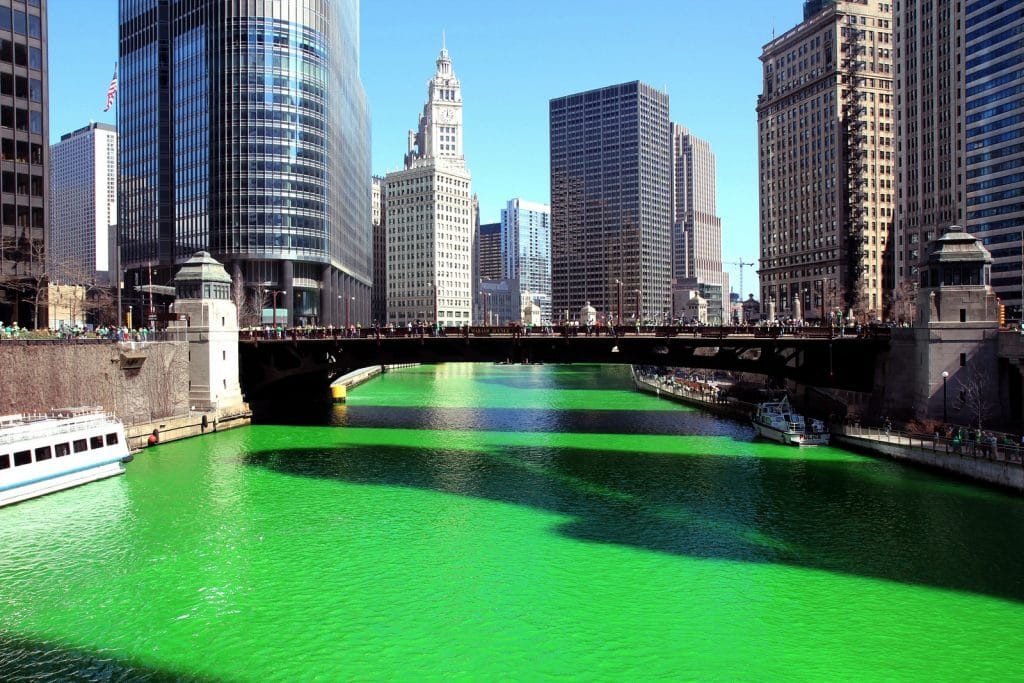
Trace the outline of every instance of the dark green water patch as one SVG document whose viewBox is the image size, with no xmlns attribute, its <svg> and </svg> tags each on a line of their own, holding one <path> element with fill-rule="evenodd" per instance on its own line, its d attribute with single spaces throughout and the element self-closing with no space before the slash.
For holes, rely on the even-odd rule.
<svg viewBox="0 0 1024 683">
<path fill-rule="evenodd" d="M 246 463 L 294 476 L 334 479 L 351 484 L 415 488 L 530 507 L 573 517 L 557 531 L 576 540 L 631 546 L 651 551 L 731 561 L 775 563 L 995 596 L 1024 601 L 1021 554 L 1004 551 L 1024 545 L 1024 507 L 1015 504 L 1013 516 L 1007 517 L 1007 500 L 997 493 L 985 496 L 963 495 L 955 488 L 932 490 L 929 475 L 893 469 L 890 463 L 769 457 L 670 456 L 541 446 L 452 451 L 426 437 L 421 446 L 354 445 L 331 448 L 290 448 L 250 453 Z M 864 476 L 864 470 L 876 470 L 876 476 Z"/>
</svg>

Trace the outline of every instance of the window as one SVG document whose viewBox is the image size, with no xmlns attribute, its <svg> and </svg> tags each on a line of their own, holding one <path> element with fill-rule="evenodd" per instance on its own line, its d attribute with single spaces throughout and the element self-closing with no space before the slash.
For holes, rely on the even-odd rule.
<svg viewBox="0 0 1024 683">
<path fill-rule="evenodd" d="M 98 449 L 104 447 L 104 441 L 102 435 L 98 435 L 90 437 L 90 449 Z"/>
<path fill-rule="evenodd" d="M 959 362 L 961 367 L 965 367 L 967 364 L 967 358 L 966 353 L 960 353 L 959 356 Z"/>
<path fill-rule="evenodd" d="M 10 468 L 10 456 L 7 454 L 0 454 L 0 470 Z"/>
<path fill-rule="evenodd" d="M 43 446 L 35 449 L 35 458 L 36 462 L 47 460 L 52 458 L 52 451 L 50 446 Z"/>
<path fill-rule="evenodd" d="M 106 435 L 105 440 L 107 446 L 116 445 L 118 442 L 118 433 L 111 433 Z"/>
<path fill-rule="evenodd" d="M 31 452 L 27 450 L 23 451 L 17 452 L 14 453 L 14 466 L 22 466 L 32 463 Z"/>
<path fill-rule="evenodd" d="M 55 453 L 56 457 L 62 457 L 67 456 L 70 452 L 70 443 L 59 443 L 55 445 Z"/>
<path fill-rule="evenodd" d="M 85 452 L 88 449 L 87 445 L 87 441 L 84 439 L 78 439 L 73 442 L 73 449 L 75 453 Z"/>
</svg>

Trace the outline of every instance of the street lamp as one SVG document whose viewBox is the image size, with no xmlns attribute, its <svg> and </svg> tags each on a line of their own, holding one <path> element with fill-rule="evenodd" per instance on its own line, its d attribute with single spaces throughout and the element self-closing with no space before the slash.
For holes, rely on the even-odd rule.
<svg viewBox="0 0 1024 683">
<path fill-rule="evenodd" d="M 949 375 L 948 371 L 943 371 L 941 374 L 943 382 L 943 422 L 944 424 L 948 422 L 947 407 L 947 379 Z"/>
<path fill-rule="evenodd" d="M 618 288 L 616 324 L 622 324 L 623 294 L 623 283 L 620 279 L 616 279 L 615 282 Z"/>
<path fill-rule="evenodd" d="M 355 296 L 345 297 L 345 311 L 346 329 L 349 329 L 350 325 L 350 306 L 351 302 L 355 301 Z"/>
</svg>

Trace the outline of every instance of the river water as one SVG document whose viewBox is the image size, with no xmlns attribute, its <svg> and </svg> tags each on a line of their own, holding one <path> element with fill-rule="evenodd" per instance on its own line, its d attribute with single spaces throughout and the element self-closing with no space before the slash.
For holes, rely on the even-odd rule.
<svg viewBox="0 0 1024 683">
<path fill-rule="evenodd" d="M 632 391 L 626 367 L 445 365 L 398 370 L 351 391 L 349 403 L 309 425 L 255 426 L 152 448 L 137 456 L 126 475 L 0 510 L 0 679 L 115 680 L 425 680 L 568 679 L 1010 680 L 1024 675 L 1024 500 L 834 448 L 797 449 L 753 440 L 751 428 Z"/>
</svg>

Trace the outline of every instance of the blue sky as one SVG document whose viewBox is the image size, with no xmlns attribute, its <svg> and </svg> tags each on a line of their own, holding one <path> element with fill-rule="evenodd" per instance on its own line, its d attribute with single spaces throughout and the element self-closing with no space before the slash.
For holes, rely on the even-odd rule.
<svg viewBox="0 0 1024 683">
<path fill-rule="evenodd" d="M 466 158 L 481 202 L 483 222 L 497 221 L 506 200 L 516 197 L 549 202 L 547 102 L 554 97 L 631 80 L 641 80 L 669 92 L 672 118 L 711 143 L 718 162 L 718 207 L 723 226 L 723 260 L 755 261 L 758 253 L 756 98 L 761 86 L 760 54 L 763 44 L 801 21 L 802 0 L 713 2 L 692 0 L 649 0 L 643 3 L 602 0 L 520 0 L 514 3 L 485 0 L 449 0 L 437 3 L 407 0 L 364 0 L 361 19 L 361 73 L 371 111 L 374 173 L 400 168 L 405 150 L 407 129 L 415 127 L 444 31 L 454 67 L 463 87 Z M 104 114 L 105 94 L 117 55 L 117 0 L 49 0 L 51 141 L 93 120 L 114 123 L 113 111 Z M 744 272 L 744 291 L 757 293 L 752 267 Z M 728 266 L 734 290 L 738 291 L 738 267 Z"/>
</svg>

